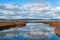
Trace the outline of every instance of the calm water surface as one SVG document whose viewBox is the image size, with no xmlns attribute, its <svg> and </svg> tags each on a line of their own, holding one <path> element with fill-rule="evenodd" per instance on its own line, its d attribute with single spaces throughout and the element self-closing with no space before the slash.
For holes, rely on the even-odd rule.
<svg viewBox="0 0 60 40">
<path fill-rule="evenodd" d="M 54 30 L 55 28 L 49 26 L 49 25 L 41 23 L 26 23 L 28 24 L 24 27 L 18 28 L 17 27 L 6 30 L 0 31 L 0 40 L 60 40 L 60 38 L 59 37 L 55 35 Z"/>
</svg>

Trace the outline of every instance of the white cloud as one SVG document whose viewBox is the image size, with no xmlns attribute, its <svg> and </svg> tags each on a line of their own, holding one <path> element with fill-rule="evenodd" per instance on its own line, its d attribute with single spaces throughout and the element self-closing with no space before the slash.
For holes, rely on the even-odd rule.
<svg viewBox="0 0 60 40">
<path fill-rule="evenodd" d="M 52 5 L 51 5 L 47 3 L 47 5 L 45 2 L 44 6 L 42 3 L 30 3 L 26 4 L 20 7 L 11 5 L 9 4 L 10 5 L 4 4 L 0 4 L 0 15 L 2 15 L 3 17 L 3 15 L 8 17 L 5 17 L 9 19 L 13 18 L 16 19 L 14 18 L 15 16 L 17 20 L 18 19 L 23 18 L 23 19 L 26 18 L 30 19 L 28 18 L 32 19 L 30 18 L 37 19 L 60 19 L 60 7 L 57 7 L 53 8 Z M 17 18 L 17 16 L 18 16 L 18 17 Z"/>
<path fill-rule="evenodd" d="M 60 6 L 54 7 L 56 8 L 56 10 L 60 10 Z"/>
</svg>

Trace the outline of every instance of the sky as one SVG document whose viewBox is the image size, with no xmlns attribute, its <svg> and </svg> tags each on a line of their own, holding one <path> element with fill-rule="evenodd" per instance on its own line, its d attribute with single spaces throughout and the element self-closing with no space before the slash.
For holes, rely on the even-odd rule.
<svg viewBox="0 0 60 40">
<path fill-rule="evenodd" d="M 60 19 L 60 6 L 59 3 L 60 5 L 60 0 L 0 0 L 0 19 Z M 52 15 L 51 16 L 51 14 L 52 14 Z"/>
<path fill-rule="evenodd" d="M 54 6 L 58 5 L 60 2 L 60 0 L 0 0 L 1 5 L 2 4 L 7 4 L 5 3 L 9 4 L 7 3 L 13 3 L 11 4 L 17 3 L 14 5 L 18 5 L 18 6 L 26 3 L 31 2 L 33 3 L 37 1 L 38 2 L 43 1 L 44 2 L 48 2 L 52 4 Z"/>
</svg>

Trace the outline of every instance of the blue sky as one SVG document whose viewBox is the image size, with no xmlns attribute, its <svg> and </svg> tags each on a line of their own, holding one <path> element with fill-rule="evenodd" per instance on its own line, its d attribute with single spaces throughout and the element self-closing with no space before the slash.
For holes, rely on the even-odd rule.
<svg viewBox="0 0 60 40">
<path fill-rule="evenodd" d="M 9 3 L 13 3 L 13 2 L 17 5 L 19 6 L 20 5 L 30 2 L 34 3 L 35 2 L 37 1 L 29 0 L 0 0 L 1 5 L 2 4 Z M 43 0 L 43 1 L 51 3 L 53 6 L 57 6 L 59 4 L 60 0 Z M 41 0 L 39 0 L 39 1 L 40 1 Z"/>
</svg>

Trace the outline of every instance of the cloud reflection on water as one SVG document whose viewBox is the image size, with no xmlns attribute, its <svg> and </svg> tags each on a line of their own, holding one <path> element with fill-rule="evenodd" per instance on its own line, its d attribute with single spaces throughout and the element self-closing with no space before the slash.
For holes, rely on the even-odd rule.
<svg viewBox="0 0 60 40">
<path fill-rule="evenodd" d="M 6 30 L 0 31 L 0 38 L 9 38 L 13 36 L 19 36 L 17 35 L 24 36 L 22 37 L 33 39 L 31 38 L 36 39 L 43 39 L 47 37 L 49 38 L 49 36 L 50 38 L 53 33 L 54 35 L 54 28 L 49 26 L 49 25 L 41 23 L 26 23 L 28 24 L 24 27 L 20 28 L 15 27 L 17 28 L 13 28 Z"/>
</svg>

